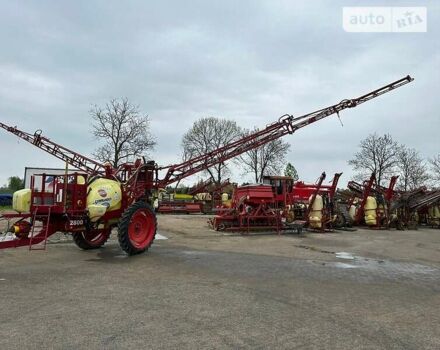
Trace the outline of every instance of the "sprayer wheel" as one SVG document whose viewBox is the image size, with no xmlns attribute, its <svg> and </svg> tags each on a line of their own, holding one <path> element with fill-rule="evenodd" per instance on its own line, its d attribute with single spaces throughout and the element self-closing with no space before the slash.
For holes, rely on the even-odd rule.
<svg viewBox="0 0 440 350">
<path fill-rule="evenodd" d="M 151 206 L 144 202 L 139 201 L 127 208 L 120 219 L 118 229 L 118 238 L 121 248 L 129 255 L 133 255 L 141 253 L 147 250 L 152 244 L 155 238 L 157 226 L 157 221 L 155 213 Z"/>
<path fill-rule="evenodd" d="M 81 249 L 86 250 L 97 249 L 101 247 L 105 244 L 109 237 L 111 232 L 111 228 L 107 228 L 109 229 L 104 229 L 79 232 L 73 233 L 72 235 L 74 243 Z"/>
</svg>

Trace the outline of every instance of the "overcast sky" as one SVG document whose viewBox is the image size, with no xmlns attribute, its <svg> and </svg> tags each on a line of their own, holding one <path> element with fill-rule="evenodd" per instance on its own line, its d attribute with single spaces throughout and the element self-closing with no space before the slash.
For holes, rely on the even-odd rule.
<svg viewBox="0 0 440 350">
<path fill-rule="evenodd" d="M 313 182 L 324 169 L 329 175 L 342 170 L 344 183 L 351 178 L 352 172 L 347 163 L 362 139 L 372 132 L 389 133 L 397 140 L 419 150 L 423 156 L 430 157 L 440 151 L 440 92 L 439 1 L 363 1 L 362 6 L 428 6 L 428 33 L 346 33 L 342 27 L 342 6 L 356 6 L 356 1 L 224 1 L 74 1 L 0 1 L 0 121 L 30 132 L 40 129 L 51 139 L 88 156 L 97 145 L 91 134 L 89 110 L 92 104 L 102 105 L 112 97 L 127 97 L 151 117 L 152 131 L 159 141 L 152 157 L 161 165 L 177 162 L 180 152 L 180 141 L 184 132 L 200 117 L 213 116 L 229 118 L 244 127 L 263 127 L 285 113 L 297 115 L 336 103 L 345 98 L 355 97 L 409 74 L 416 78 L 413 83 L 342 114 L 343 128 L 336 117 L 328 118 L 284 138 L 293 146 L 287 160 L 293 163 L 302 179 Z M 23 176 L 25 166 L 64 167 L 60 161 L 0 130 L 0 186 L 12 175 Z"/>
</svg>

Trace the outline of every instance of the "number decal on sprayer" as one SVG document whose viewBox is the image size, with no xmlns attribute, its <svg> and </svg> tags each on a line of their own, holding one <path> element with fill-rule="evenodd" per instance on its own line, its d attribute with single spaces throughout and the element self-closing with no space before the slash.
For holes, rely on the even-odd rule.
<svg viewBox="0 0 440 350">
<path fill-rule="evenodd" d="M 81 219 L 79 220 L 70 220 L 69 223 L 70 226 L 80 226 L 84 225 L 84 221 Z"/>
</svg>

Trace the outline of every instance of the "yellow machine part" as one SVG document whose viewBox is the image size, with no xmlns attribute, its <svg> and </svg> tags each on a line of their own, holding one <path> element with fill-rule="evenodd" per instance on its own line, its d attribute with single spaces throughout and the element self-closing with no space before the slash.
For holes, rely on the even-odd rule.
<svg viewBox="0 0 440 350">
<path fill-rule="evenodd" d="M 293 206 L 287 205 L 284 211 L 284 217 L 286 218 L 286 222 L 289 223 L 290 223 L 294 222 L 295 218 L 295 214 L 293 208 Z"/>
<path fill-rule="evenodd" d="M 228 193 L 222 193 L 221 198 L 222 203 L 227 202 L 229 200 L 229 196 Z"/>
<path fill-rule="evenodd" d="M 94 222 L 95 222 L 105 214 L 107 210 L 107 207 L 103 205 L 94 205 L 92 204 L 87 207 L 88 211 L 88 215 L 91 221 Z"/>
<path fill-rule="evenodd" d="M 355 205 L 351 205 L 348 212 L 349 216 L 352 219 L 350 220 L 354 220 L 355 219 L 356 211 L 356 207 Z"/>
<path fill-rule="evenodd" d="M 14 210 L 21 213 L 22 212 L 28 212 L 30 211 L 31 201 L 31 190 L 29 189 L 23 189 L 18 191 L 14 192 L 13 197 L 13 204 L 12 206 Z"/>
<path fill-rule="evenodd" d="M 85 184 L 85 180 L 84 176 L 80 175 L 78 175 L 77 178 L 77 184 L 83 185 Z"/>
<path fill-rule="evenodd" d="M 436 205 L 432 206 L 431 205 L 428 209 L 428 216 L 433 219 L 440 219 L 440 206 Z"/>
<path fill-rule="evenodd" d="M 439 205 L 435 205 L 437 206 L 434 206 L 434 213 L 433 217 L 437 219 L 440 219 L 440 207 Z"/>
<path fill-rule="evenodd" d="M 440 206 L 438 205 L 433 205 L 428 208 L 428 223 L 431 225 L 440 225 Z"/>
<path fill-rule="evenodd" d="M 186 194 L 181 194 L 175 193 L 174 195 L 174 199 L 177 200 L 192 200 L 194 196 Z"/>
<path fill-rule="evenodd" d="M 227 208 L 231 208 L 232 206 L 232 200 L 230 199 L 226 200 L 228 201 L 224 201 L 223 200 L 222 205 Z"/>
<path fill-rule="evenodd" d="M 309 216 L 309 226 L 312 228 L 321 228 L 322 226 L 322 218 L 323 200 L 321 195 L 317 195 L 313 203 Z M 309 201 L 310 202 L 311 201 L 311 197 L 310 196 Z"/>
<path fill-rule="evenodd" d="M 209 193 L 199 193 L 195 195 L 194 194 L 194 199 L 200 201 L 209 201 L 213 198 L 212 197 Z"/>
<path fill-rule="evenodd" d="M 376 199 L 372 196 L 368 196 L 367 199 L 364 210 L 364 217 L 366 225 L 371 226 L 373 226 L 377 224 L 377 216 L 376 209 L 378 208 Z"/>
<path fill-rule="evenodd" d="M 94 181 L 88 186 L 87 207 L 89 211 L 89 217 L 92 221 L 96 221 L 106 213 L 106 212 L 120 209 L 122 196 L 120 183 L 114 180 L 101 178 Z"/>
<path fill-rule="evenodd" d="M 159 199 L 157 198 L 156 197 L 153 201 L 153 208 L 156 209 L 159 207 Z"/>
</svg>

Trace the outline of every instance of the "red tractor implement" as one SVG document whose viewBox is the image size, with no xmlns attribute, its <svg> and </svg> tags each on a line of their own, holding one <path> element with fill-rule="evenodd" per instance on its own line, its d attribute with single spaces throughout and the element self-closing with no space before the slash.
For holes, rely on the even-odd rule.
<svg viewBox="0 0 440 350">
<path fill-rule="evenodd" d="M 203 202 L 203 212 L 206 214 L 211 214 L 219 207 L 223 206 L 223 195 L 225 192 L 228 196 L 227 199 L 229 202 L 230 193 L 224 191 L 228 191 L 228 188 L 234 188 L 235 184 L 231 183 L 229 178 L 218 183 L 214 182 L 206 188 L 206 193 L 198 193 L 195 197 Z M 202 197 L 207 193 L 207 199 Z"/>
<path fill-rule="evenodd" d="M 265 128 L 213 151 L 178 164 L 159 166 L 153 161 L 137 160 L 133 163 L 126 163 L 116 168 L 93 160 L 56 143 L 41 135 L 41 130 L 32 134 L 22 131 L 15 127 L 0 123 L 0 127 L 54 156 L 78 170 L 76 176 L 43 174 L 35 177 L 31 189 L 15 192 L 13 208 L 18 212 L 14 214 L 4 214 L 2 218 L 14 223 L 9 228 L 9 233 L 0 240 L 0 248 L 16 247 L 26 245 L 32 246 L 38 242 L 46 242 L 47 237 L 57 231 L 72 233 L 76 245 L 84 249 L 93 249 L 101 247 L 105 242 L 114 226 L 118 228 L 118 238 L 121 248 L 129 255 L 141 253 L 150 247 L 155 237 L 157 225 L 155 213 L 150 203 L 153 203 L 158 191 L 176 182 L 279 138 L 292 133 L 302 128 L 348 108 L 352 108 L 411 82 L 413 78 L 407 76 L 357 98 L 345 100 L 333 105 L 302 116 L 296 117 L 287 114 Z M 53 178 L 53 186 L 39 185 L 40 181 L 46 181 L 48 176 Z"/>
<path fill-rule="evenodd" d="M 365 224 L 372 228 L 388 228 L 391 221 L 391 203 L 396 194 L 394 190 L 398 177 L 399 176 L 392 176 L 389 183 L 388 187 L 386 188 L 377 184 L 375 172 L 374 171 L 371 175 L 369 180 L 365 180 L 362 184 L 352 181 L 348 182 L 348 188 L 354 193 L 348 203 L 348 211 L 352 213 L 354 225 L 360 225 Z"/>
<path fill-rule="evenodd" d="M 282 227 L 282 217 L 278 205 L 277 194 L 273 190 L 271 185 L 260 184 L 258 185 L 249 185 L 237 187 L 234 191 L 231 207 L 218 210 L 214 218 L 208 221 L 209 225 L 214 229 L 219 231 L 226 230 L 248 232 L 255 229 L 276 230 L 278 233 Z"/>
<path fill-rule="evenodd" d="M 179 198 L 179 194 L 162 194 L 159 199 L 157 208 L 157 212 L 167 214 L 206 214 L 211 213 L 217 207 L 222 205 L 222 193 L 223 189 L 230 185 L 229 178 L 219 183 L 214 182 L 212 179 L 208 179 L 200 182 L 189 189 L 187 193 Z"/>
<path fill-rule="evenodd" d="M 157 209 L 155 210 L 159 213 L 164 214 L 203 214 L 203 202 L 197 202 L 185 200 L 178 200 L 174 199 L 172 200 L 164 200 L 160 201 Z"/>
<path fill-rule="evenodd" d="M 432 227 L 440 228 L 440 190 L 435 190 L 429 191 L 423 186 L 413 190 L 399 193 L 395 196 L 391 206 L 391 212 L 396 213 L 397 229 L 416 229 L 420 223 Z"/>
<path fill-rule="evenodd" d="M 208 221 L 209 225 L 216 230 L 225 230 L 247 232 L 254 230 L 274 230 L 278 233 L 286 230 L 291 231 L 293 226 L 304 226 L 321 231 L 331 228 L 335 217 L 333 209 L 333 200 L 338 181 L 341 173 L 336 174 L 330 185 L 323 185 L 326 174 L 322 173 L 316 184 L 307 184 L 301 181 L 294 182 L 291 177 L 281 176 L 264 176 L 263 184 L 242 186 L 235 189 L 231 207 L 219 210 L 216 216 Z M 319 214 L 314 212 L 318 211 L 315 206 L 318 200 L 321 204 L 319 208 Z"/>
<path fill-rule="evenodd" d="M 291 201 L 290 205 L 293 206 L 295 217 L 299 219 L 304 220 L 310 229 L 321 231 L 331 230 L 333 227 L 337 217 L 334 200 L 336 190 L 339 179 L 342 173 L 336 173 L 330 183 L 330 185 L 325 185 L 324 182 L 327 174 L 323 173 L 322 174 L 315 184 L 308 184 L 301 181 L 297 182 L 292 193 Z M 317 216 L 313 216 L 313 214 L 318 214 Z"/>
</svg>

